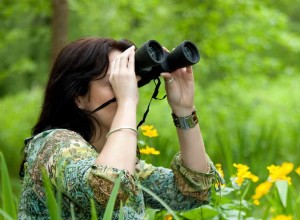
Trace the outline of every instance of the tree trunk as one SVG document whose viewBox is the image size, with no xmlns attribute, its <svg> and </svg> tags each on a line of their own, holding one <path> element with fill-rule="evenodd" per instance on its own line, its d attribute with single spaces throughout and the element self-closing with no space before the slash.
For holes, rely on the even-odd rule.
<svg viewBox="0 0 300 220">
<path fill-rule="evenodd" d="M 52 18 L 52 39 L 51 60 L 51 65 L 53 64 L 57 56 L 63 47 L 66 45 L 68 37 L 68 0 L 52 0 L 52 9 L 53 13 Z"/>
</svg>

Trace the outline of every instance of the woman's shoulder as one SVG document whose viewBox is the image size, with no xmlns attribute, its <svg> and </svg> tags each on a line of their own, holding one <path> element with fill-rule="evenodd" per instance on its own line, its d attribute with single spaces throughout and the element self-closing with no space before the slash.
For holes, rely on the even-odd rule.
<svg viewBox="0 0 300 220">
<path fill-rule="evenodd" d="M 41 142 L 45 143 L 46 142 L 59 142 L 64 141 L 64 142 L 68 140 L 69 141 L 85 141 L 81 135 L 74 131 L 66 129 L 49 129 L 37 134 L 32 137 L 30 142 L 35 142 L 33 143 Z"/>
<path fill-rule="evenodd" d="M 30 141 L 28 143 L 25 149 L 25 151 L 33 151 L 40 150 L 46 146 L 66 147 L 71 145 L 86 146 L 90 147 L 90 145 L 81 135 L 74 131 L 66 129 L 51 129 L 42 132 L 32 137 Z"/>
<path fill-rule="evenodd" d="M 58 140 L 63 139 L 73 139 L 84 140 L 82 136 L 78 133 L 74 131 L 66 129 L 48 129 L 50 130 L 46 130 L 32 137 L 32 140 L 45 139 L 49 140 L 50 139 Z"/>
</svg>

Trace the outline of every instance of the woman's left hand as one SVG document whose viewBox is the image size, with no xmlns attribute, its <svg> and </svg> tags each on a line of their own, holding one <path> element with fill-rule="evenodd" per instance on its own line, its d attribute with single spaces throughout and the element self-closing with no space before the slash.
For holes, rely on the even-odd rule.
<svg viewBox="0 0 300 220">
<path fill-rule="evenodd" d="M 194 78 L 193 73 L 192 66 L 182 68 L 178 69 L 171 73 L 161 73 L 161 75 L 164 79 L 168 102 L 172 109 L 173 113 L 180 117 L 190 115 L 194 108 Z"/>
</svg>

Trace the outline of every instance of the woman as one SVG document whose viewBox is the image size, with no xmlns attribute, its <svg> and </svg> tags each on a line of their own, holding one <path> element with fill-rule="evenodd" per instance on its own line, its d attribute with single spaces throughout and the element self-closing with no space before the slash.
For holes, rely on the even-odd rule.
<svg viewBox="0 0 300 220">
<path fill-rule="evenodd" d="M 175 210 L 184 210 L 208 203 L 212 183 L 218 180 L 217 173 L 212 163 L 206 154 L 194 106 L 194 83 L 192 67 L 179 69 L 172 73 L 162 73 L 165 83 L 168 102 L 171 108 L 177 131 L 180 147 L 180 151 L 174 158 L 171 165 L 171 169 L 153 166 L 137 159 L 137 145 L 136 114 L 138 102 L 138 92 L 134 61 L 135 48 L 128 40 L 116 41 L 111 39 L 97 38 L 86 38 L 75 41 L 64 48 L 57 58 L 52 70 L 45 93 L 41 114 L 37 123 L 33 129 L 33 136 L 28 142 L 25 148 L 25 174 L 22 193 L 19 208 L 19 219 L 49 219 L 41 172 L 41 168 L 45 168 L 47 174 L 54 188 L 60 187 L 62 194 L 62 218 L 70 219 L 72 206 L 77 219 L 88 219 L 90 215 L 90 201 L 94 198 L 99 218 L 102 217 L 116 179 L 122 173 L 121 186 L 118 193 L 116 207 L 113 214 L 114 219 L 118 217 L 120 200 L 123 202 L 124 219 L 143 219 L 145 212 L 145 206 L 155 208 L 163 208 L 161 204 L 149 195 L 143 192 L 138 187 L 138 182 L 158 195 Z M 187 120 L 193 121 L 187 126 L 183 123 Z"/>
</svg>

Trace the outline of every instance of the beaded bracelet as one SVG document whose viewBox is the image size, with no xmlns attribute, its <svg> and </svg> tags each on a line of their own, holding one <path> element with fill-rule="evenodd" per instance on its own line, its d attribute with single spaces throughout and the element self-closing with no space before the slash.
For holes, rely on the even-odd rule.
<svg viewBox="0 0 300 220">
<path fill-rule="evenodd" d="M 115 132 L 123 130 L 128 130 L 133 131 L 137 136 L 138 132 L 136 129 L 129 127 L 119 127 L 121 128 L 117 128 L 110 131 L 106 134 L 106 138 L 108 138 L 108 136 Z"/>
</svg>

